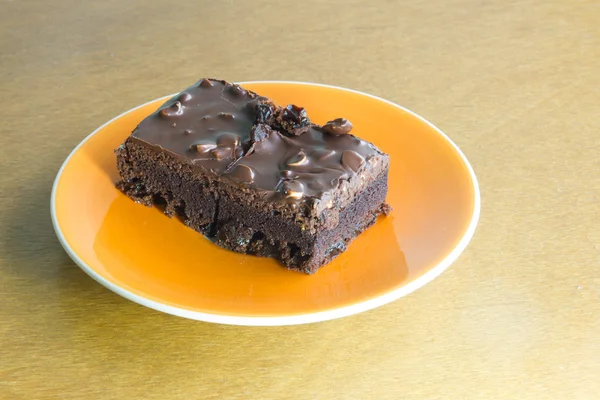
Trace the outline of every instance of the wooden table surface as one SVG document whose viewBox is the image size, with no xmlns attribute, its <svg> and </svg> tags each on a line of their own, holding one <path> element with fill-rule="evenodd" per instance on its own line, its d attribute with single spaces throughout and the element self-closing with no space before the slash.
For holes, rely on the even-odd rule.
<svg viewBox="0 0 600 400">
<path fill-rule="evenodd" d="M 515 1 L 489 2 L 477 0 L 281 2 L 271 0 L 212 2 L 77 1 L 73 0 L 31 1 L 4 0 L 0 9 L 0 138 L 0 399 L 600 399 L 600 3 L 591 0 Z M 479 177 L 482 195 L 482 216 L 474 239 L 456 264 L 429 285 L 389 305 L 353 317 L 311 325 L 274 328 L 253 328 L 213 325 L 162 314 L 121 298 L 93 281 L 71 262 L 54 235 L 49 214 L 50 187 L 66 155 L 91 131 L 124 110 L 179 89 L 206 75 L 234 80 L 294 80 L 327 83 L 369 92 L 406 106 L 437 124 L 464 150 Z"/>
</svg>

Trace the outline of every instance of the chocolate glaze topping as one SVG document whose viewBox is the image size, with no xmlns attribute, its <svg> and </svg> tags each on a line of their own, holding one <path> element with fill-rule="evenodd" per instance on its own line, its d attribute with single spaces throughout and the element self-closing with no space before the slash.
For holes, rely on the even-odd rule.
<svg viewBox="0 0 600 400">
<path fill-rule="evenodd" d="M 350 134 L 352 123 L 341 118 L 328 122 L 325 126 L 311 125 L 305 110 L 294 105 L 278 107 L 268 100 L 237 85 L 218 80 L 205 78 L 168 101 L 138 125 L 132 136 L 148 145 L 157 147 L 189 160 L 196 166 L 238 184 L 257 189 L 268 197 L 283 199 L 287 202 L 297 202 L 309 198 L 319 199 L 325 193 L 357 173 L 365 161 L 382 154 L 375 146 Z"/>
<path fill-rule="evenodd" d="M 217 174 L 223 173 L 233 161 L 244 154 L 243 145 L 249 146 L 250 132 L 256 118 L 256 105 L 261 99 L 255 93 L 249 92 L 237 85 L 205 78 L 166 102 L 154 113 L 142 121 L 134 131 L 132 136 L 150 144 L 191 160 L 194 164 Z"/>
<path fill-rule="evenodd" d="M 299 136 L 289 136 L 278 131 L 270 130 L 267 137 L 259 142 L 254 143 L 246 155 L 238 160 L 224 175 L 239 174 L 240 167 L 244 167 L 245 175 L 244 182 L 278 197 L 286 198 L 290 201 L 298 200 L 305 197 L 320 198 L 322 194 L 337 186 L 339 180 L 346 180 L 357 172 L 366 159 L 380 153 L 369 143 L 359 139 L 352 135 L 333 135 L 314 126 Z"/>
</svg>

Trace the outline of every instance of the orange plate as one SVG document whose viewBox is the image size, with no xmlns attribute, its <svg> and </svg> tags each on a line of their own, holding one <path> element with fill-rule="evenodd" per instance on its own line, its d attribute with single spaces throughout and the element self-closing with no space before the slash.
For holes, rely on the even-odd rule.
<svg viewBox="0 0 600 400">
<path fill-rule="evenodd" d="M 346 252 L 312 276 L 286 270 L 273 260 L 238 254 L 220 248 L 176 219 L 170 219 L 156 209 L 136 204 L 117 190 L 114 185 L 118 177 L 114 150 L 143 118 L 155 110 L 165 98 L 142 105 L 115 118 L 88 136 L 68 157 L 58 174 L 53 188 L 51 210 L 56 233 L 71 258 L 86 272 L 100 283 L 123 296 L 146 306 L 183 317 L 212 322 L 246 325 L 282 325 L 320 321 L 349 315 L 376 307 L 401 297 L 428 282 L 450 265 L 464 249 L 471 238 L 478 220 L 480 204 L 478 186 L 472 169 L 461 151 L 440 131 L 422 118 L 399 106 L 376 97 L 350 90 L 323 85 L 289 82 L 250 82 L 241 84 L 281 104 L 295 103 L 305 106 L 314 123 L 322 123 L 342 115 L 354 123 L 353 133 L 375 144 L 391 156 L 388 201 L 395 210 L 389 217 L 381 219 L 352 243 Z"/>
</svg>

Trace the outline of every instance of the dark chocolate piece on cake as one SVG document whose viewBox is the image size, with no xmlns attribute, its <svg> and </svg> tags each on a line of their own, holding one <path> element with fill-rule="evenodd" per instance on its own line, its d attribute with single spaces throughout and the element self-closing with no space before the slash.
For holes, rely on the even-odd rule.
<svg viewBox="0 0 600 400">
<path fill-rule="evenodd" d="M 128 196 L 146 205 L 164 203 L 167 215 L 179 214 L 187 225 L 211 238 L 219 245 L 234 251 L 276 258 L 291 269 L 312 273 L 344 251 L 353 239 L 376 221 L 377 216 L 390 210 L 385 203 L 389 157 L 373 145 L 350 134 L 352 125 L 345 119 L 333 120 L 323 126 L 311 124 L 304 108 L 293 105 L 279 107 L 267 99 L 233 84 L 217 80 L 204 79 L 168 101 L 140 124 L 117 151 L 118 165 L 122 180 L 118 185 Z"/>
</svg>

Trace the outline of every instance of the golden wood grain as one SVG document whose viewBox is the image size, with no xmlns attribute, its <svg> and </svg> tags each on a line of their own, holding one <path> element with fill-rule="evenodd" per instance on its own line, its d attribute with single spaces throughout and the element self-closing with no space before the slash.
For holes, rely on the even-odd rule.
<svg viewBox="0 0 600 400">
<path fill-rule="evenodd" d="M 2 2 L 0 16 L 0 168 L 0 399 L 485 399 L 600 399 L 600 7 L 595 0 L 482 2 L 472 0 L 295 2 L 289 5 L 269 0 L 229 2 L 166 2 L 41 0 Z M 250 328 L 211 325 L 160 314 L 121 298 L 92 281 L 69 260 L 54 235 L 48 214 L 51 183 L 63 159 L 86 134 L 122 111 L 181 88 L 203 75 L 237 81 L 279 79 L 320 82 L 358 89 L 395 101 L 430 119 L 456 141 L 471 161 L 480 180 L 483 204 L 481 222 L 472 243 L 455 265 L 432 283 L 405 298 L 376 310 L 337 321 L 296 327 Z"/>
</svg>

